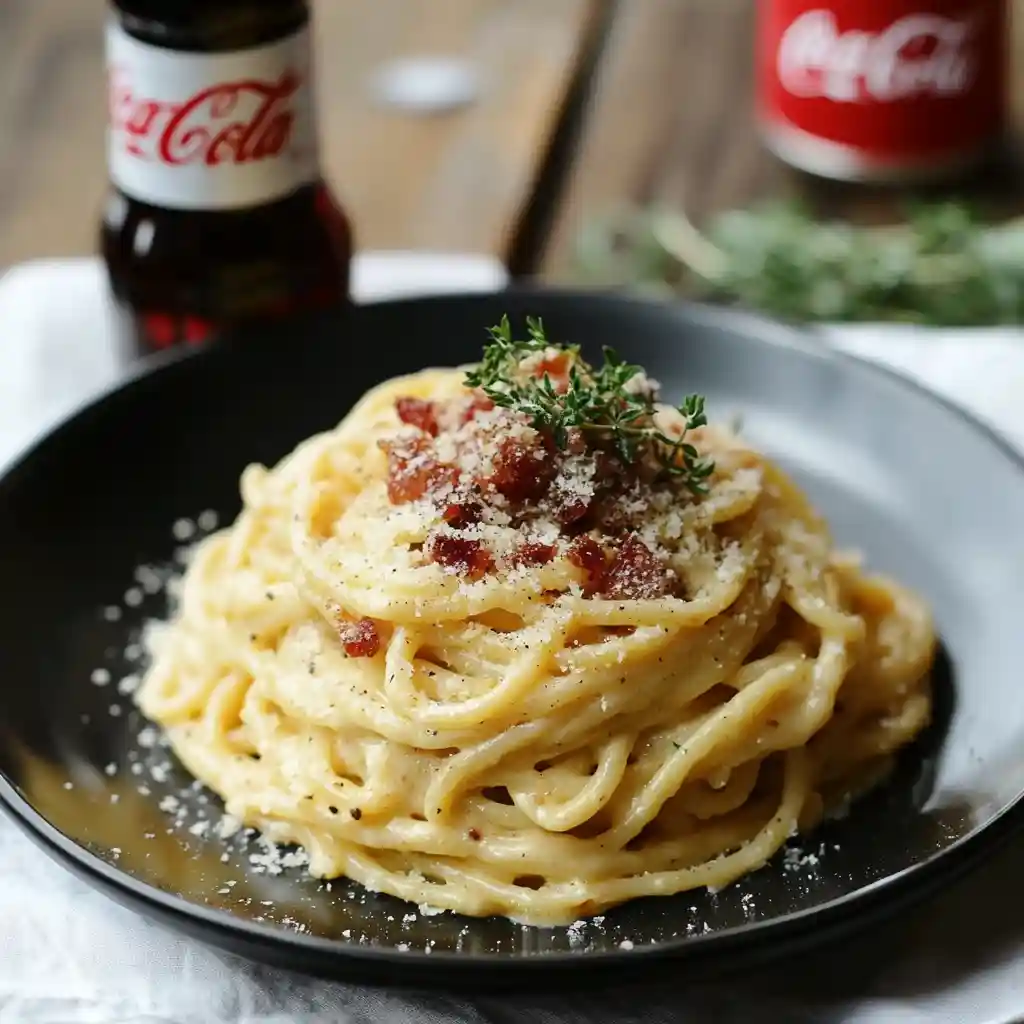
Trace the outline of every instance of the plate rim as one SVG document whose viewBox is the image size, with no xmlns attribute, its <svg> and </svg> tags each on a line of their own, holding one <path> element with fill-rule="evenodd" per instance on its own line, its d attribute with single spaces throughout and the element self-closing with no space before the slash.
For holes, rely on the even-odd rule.
<svg viewBox="0 0 1024 1024">
<path fill-rule="evenodd" d="M 755 945 L 767 935 L 792 938 L 817 924 L 834 929 L 845 921 L 851 929 L 887 896 L 894 912 L 921 899 L 943 879 L 953 880 L 971 869 L 1024 826 L 1024 792 L 948 846 L 911 865 L 818 906 L 800 909 L 779 917 L 743 923 L 726 931 L 679 937 L 630 949 L 563 950 L 526 954 L 432 951 L 360 944 L 293 931 L 235 916 L 228 910 L 202 905 L 131 875 L 65 835 L 37 811 L 0 770 L 0 805 L 25 834 L 63 867 L 107 893 L 114 889 L 135 912 L 157 911 L 161 919 L 184 920 L 257 948 L 280 948 L 338 962 L 393 964 L 416 970 L 453 974 L 482 969 L 502 974 L 579 971 L 607 964 L 704 961 L 735 948 Z M 1016 473 L 1024 477 L 1024 454 L 999 432 L 954 401 L 890 367 L 832 346 L 821 332 L 735 308 L 699 303 L 660 300 L 605 290 L 554 287 L 525 283 L 495 291 L 400 297 L 357 304 L 357 310 L 419 306 L 482 304 L 507 296 L 518 302 L 534 297 L 543 302 L 602 304 L 666 314 L 694 326 L 729 330 L 750 345 L 789 350 L 816 361 L 843 364 L 856 373 L 870 375 L 943 409 L 1001 452 Z M 0 492 L 12 485 L 41 450 L 118 395 L 182 364 L 206 358 L 246 344 L 246 336 L 274 334 L 279 325 L 267 324 L 237 332 L 195 349 L 172 350 L 146 357 L 127 369 L 123 377 L 74 407 L 0 467 Z M 347 310 L 336 308 L 286 322 L 282 329 L 295 333 L 320 321 L 347 315 Z M 861 915 L 849 910 L 864 904 Z"/>
</svg>

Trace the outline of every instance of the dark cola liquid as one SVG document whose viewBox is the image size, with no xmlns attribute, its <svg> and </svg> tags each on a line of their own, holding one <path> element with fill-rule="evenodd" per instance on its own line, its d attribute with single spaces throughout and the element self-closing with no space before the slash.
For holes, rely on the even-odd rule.
<svg viewBox="0 0 1024 1024">
<path fill-rule="evenodd" d="M 346 301 L 349 295 L 349 273 L 352 243 L 348 222 L 323 186 L 312 186 L 271 205 L 251 210 L 223 212 L 176 212 L 134 201 L 115 190 L 108 201 L 101 232 L 103 256 L 107 265 L 112 292 L 133 346 L 143 353 L 177 344 L 199 342 L 225 329 Z"/>
<path fill-rule="evenodd" d="M 201 342 L 225 330 L 347 301 L 353 244 L 350 224 L 315 167 L 315 129 L 296 123 L 301 112 L 311 115 L 309 71 L 296 73 L 288 61 L 300 45 L 309 16 L 305 3 L 228 0 L 185 1 L 123 0 L 114 9 L 120 20 L 111 59 L 112 183 L 101 225 L 101 250 L 132 354 Z M 135 42 L 161 48 L 155 59 L 166 62 L 153 72 L 151 52 L 135 46 Z M 217 55 L 217 60 L 189 60 L 194 55 Z"/>
</svg>

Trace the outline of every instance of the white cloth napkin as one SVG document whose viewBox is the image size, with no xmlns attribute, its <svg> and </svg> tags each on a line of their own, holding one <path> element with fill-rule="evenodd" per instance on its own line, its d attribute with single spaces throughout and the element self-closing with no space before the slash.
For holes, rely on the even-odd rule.
<svg viewBox="0 0 1024 1024">
<path fill-rule="evenodd" d="M 97 259 L 39 260 L 18 266 L 0 276 L 0 466 L 18 450 L 86 400 L 115 383 L 123 372 L 122 358 L 114 342 L 113 315 L 102 266 Z M 477 256 L 397 252 L 363 254 L 356 259 L 353 271 L 353 292 L 364 299 L 459 291 L 487 291 L 502 287 L 507 279 L 504 269 L 497 261 Z"/>
<path fill-rule="evenodd" d="M 193 1024 L 447 1024 L 523 1020 L 562 1024 L 692 1021 L 746 1024 L 753 1020 L 791 1024 L 994 1024 L 1023 1019 L 1024 998 L 1024 841 L 1017 842 L 970 879 L 878 934 L 717 984 L 669 985 L 616 994 L 474 999 L 386 992 L 321 982 L 236 960 L 164 931 L 91 890 L 46 858 L 7 820 L 0 816 L 0 1024 Z M 26 264 L 0 278 L 0 466 L 53 422 L 117 379 L 121 371 L 112 345 L 103 277 L 97 261 L 84 259 Z M 859 327 L 828 330 L 830 341 L 856 354 L 884 362 L 958 401 L 1024 449 L 1024 332 L 1013 330 L 937 331 L 908 328 Z M 488 258 L 369 253 L 356 261 L 355 290 L 362 297 L 502 287 L 505 271 Z"/>
</svg>

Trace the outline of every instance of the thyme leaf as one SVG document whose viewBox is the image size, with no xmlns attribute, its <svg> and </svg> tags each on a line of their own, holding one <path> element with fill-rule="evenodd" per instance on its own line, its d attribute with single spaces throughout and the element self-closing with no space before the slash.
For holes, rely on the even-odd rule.
<svg viewBox="0 0 1024 1024">
<path fill-rule="evenodd" d="M 715 464 L 703 457 L 688 437 L 689 432 L 707 424 L 703 395 L 691 394 L 675 409 L 683 423 L 678 437 L 665 433 L 655 422 L 656 403 L 652 388 L 634 387 L 632 382 L 644 379 L 642 367 L 624 361 L 613 348 L 603 347 L 603 362 L 595 368 L 582 360 L 579 346 L 556 345 L 548 338 L 542 320 L 528 316 L 526 337 L 516 338 L 507 315 L 492 329 L 480 363 L 465 375 L 465 386 L 482 391 L 496 406 L 525 415 L 534 428 L 549 435 L 560 450 L 568 449 L 574 432 L 582 432 L 589 443 L 613 450 L 628 465 L 652 455 L 662 473 L 675 478 L 697 496 L 705 493 Z M 538 373 L 523 371 L 524 360 L 540 355 L 539 366 L 560 361 L 568 368 L 558 386 L 547 368 Z"/>
</svg>

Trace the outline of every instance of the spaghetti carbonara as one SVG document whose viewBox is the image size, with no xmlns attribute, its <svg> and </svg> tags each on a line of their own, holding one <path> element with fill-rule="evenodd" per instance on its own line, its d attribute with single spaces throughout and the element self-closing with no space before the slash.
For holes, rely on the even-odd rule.
<svg viewBox="0 0 1024 1024">
<path fill-rule="evenodd" d="M 724 885 L 765 863 L 795 831 L 812 827 L 829 807 L 871 786 L 929 719 L 933 626 L 922 600 L 890 580 L 863 574 L 855 558 L 835 552 L 825 525 L 787 476 L 728 430 L 706 425 L 697 398 L 675 409 L 657 402 L 657 384 L 608 354 L 602 367 L 587 366 L 576 349 L 549 345 L 538 323 L 518 342 L 505 324 L 494 330 L 481 365 L 471 372 L 433 369 L 384 383 L 367 394 L 337 428 L 305 442 L 273 469 L 250 465 L 240 481 L 244 508 L 234 525 L 200 543 L 181 582 L 175 615 L 149 632 L 150 666 L 137 700 L 191 772 L 222 797 L 227 810 L 274 842 L 300 843 L 316 877 L 348 876 L 372 890 L 470 915 L 496 914 L 535 924 L 566 923 L 636 897 Z"/>
</svg>

